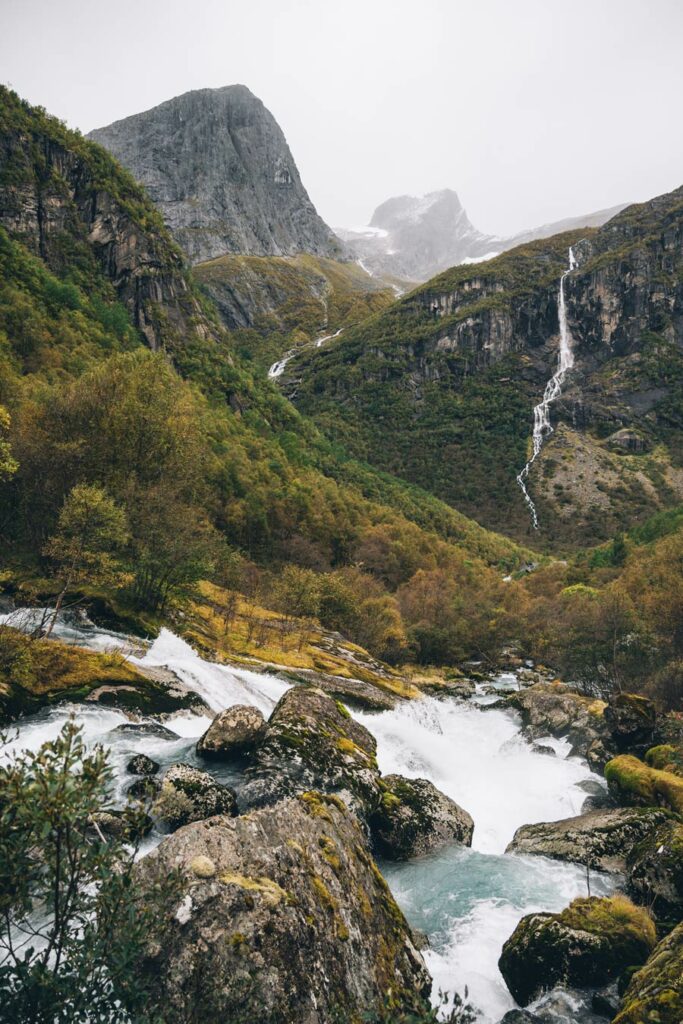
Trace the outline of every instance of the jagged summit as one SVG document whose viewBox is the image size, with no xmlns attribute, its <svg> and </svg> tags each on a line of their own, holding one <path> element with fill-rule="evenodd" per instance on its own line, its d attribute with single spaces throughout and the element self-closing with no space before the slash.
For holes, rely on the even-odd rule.
<svg viewBox="0 0 683 1024">
<path fill-rule="evenodd" d="M 338 258 L 341 244 L 318 214 L 305 189 L 281 128 L 262 102 L 243 84 L 194 90 L 90 133 L 88 137 L 108 149 L 147 189 L 175 237 L 194 264 L 229 253 L 260 255 L 290 255 L 301 252 Z"/>
<path fill-rule="evenodd" d="M 377 207 L 367 228 L 349 230 L 337 229 L 339 235 L 368 270 L 375 274 L 390 275 L 415 281 L 424 281 L 450 267 L 463 263 L 479 262 L 521 244 L 579 227 L 600 226 L 624 208 L 624 204 L 582 216 L 551 223 L 507 237 L 484 234 L 472 224 L 456 192 L 447 188 L 419 196 L 403 195 L 390 198 Z"/>
</svg>

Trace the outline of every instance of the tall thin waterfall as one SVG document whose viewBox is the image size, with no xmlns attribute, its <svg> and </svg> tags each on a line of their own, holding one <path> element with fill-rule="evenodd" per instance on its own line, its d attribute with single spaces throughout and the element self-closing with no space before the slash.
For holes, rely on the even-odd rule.
<svg viewBox="0 0 683 1024">
<path fill-rule="evenodd" d="M 564 286 L 565 278 L 577 265 L 571 246 L 568 253 L 569 265 L 560 278 L 558 305 L 558 313 L 560 337 L 558 368 L 546 385 L 542 401 L 534 407 L 533 450 L 531 457 L 518 475 L 517 480 L 529 509 L 534 529 L 539 529 L 539 524 L 536 506 L 529 494 L 526 484 L 530 469 L 540 452 L 546 439 L 554 432 L 550 420 L 550 405 L 560 397 L 565 377 L 574 364 L 571 333 L 568 329 Z"/>
</svg>

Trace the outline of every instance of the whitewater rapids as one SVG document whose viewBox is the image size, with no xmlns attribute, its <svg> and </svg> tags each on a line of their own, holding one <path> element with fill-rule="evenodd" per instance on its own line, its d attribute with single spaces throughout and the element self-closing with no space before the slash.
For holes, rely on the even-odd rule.
<svg viewBox="0 0 683 1024">
<path fill-rule="evenodd" d="M 429 698 L 399 704 L 395 709 L 379 713 L 351 711 L 377 738 L 380 770 L 429 779 L 475 818 L 473 849 L 454 846 L 412 862 L 380 864 L 395 896 L 412 924 L 429 934 L 430 947 L 424 955 L 434 979 L 434 992 L 469 990 L 469 999 L 479 1010 L 481 1024 L 496 1024 L 514 1003 L 496 967 L 502 946 L 524 913 L 563 909 L 575 896 L 586 895 L 585 869 L 548 860 L 503 853 L 516 828 L 525 823 L 557 819 L 579 813 L 586 796 L 582 784 L 598 781 L 581 758 L 568 757 L 568 746 L 564 741 L 542 740 L 556 750 L 556 757 L 538 753 L 522 739 L 516 714 L 503 709 L 484 709 L 487 697 L 480 695 L 472 701 Z M 201 659 L 187 643 L 165 628 L 154 642 L 141 649 L 138 641 L 84 624 L 58 622 L 57 636 L 98 650 L 119 649 L 141 668 L 168 668 L 215 712 L 238 703 L 254 705 L 267 716 L 290 684 L 272 675 L 213 663 Z M 132 753 L 144 752 L 165 766 L 182 760 L 212 771 L 221 780 L 240 789 L 240 773 L 234 766 L 211 766 L 195 758 L 194 745 L 209 723 L 211 716 L 182 711 L 164 722 L 177 736 L 170 739 L 143 733 L 111 732 L 128 719 L 119 711 L 86 704 L 48 709 L 22 721 L 11 747 L 34 748 L 55 737 L 72 711 L 83 726 L 87 743 L 100 742 L 111 748 L 119 796 L 130 782 L 124 768 Z M 612 878 L 591 874 L 591 893 L 604 894 L 612 890 Z M 556 1016 L 555 1021 L 590 1021 L 594 1018 L 573 1008 L 568 1017 Z M 515 676 L 499 676 L 500 689 L 509 690 Z M 12 625 L 12 615 L 0 618 Z"/>
</svg>

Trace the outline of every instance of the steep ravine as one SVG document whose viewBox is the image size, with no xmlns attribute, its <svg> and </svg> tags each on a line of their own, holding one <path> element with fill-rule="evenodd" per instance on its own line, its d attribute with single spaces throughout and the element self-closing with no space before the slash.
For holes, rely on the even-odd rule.
<svg viewBox="0 0 683 1024">
<path fill-rule="evenodd" d="M 523 914 L 538 910 L 558 910 L 586 890 L 584 869 L 539 858 L 527 858 L 503 853 L 516 828 L 524 823 L 552 820 L 578 813 L 586 796 L 584 784 L 597 781 L 581 758 L 567 757 L 568 744 L 550 740 L 557 756 L 536 752 L 520 735 L 518 719 L 511 711 L 484 708 L 495 697 L 480 695 L 471 704 L 455 699 L 426 698 L 401 704 L 391 712 L 353 714 L 376 735 L 381 771 L 429 779 L 474 815 L 475 829 L 472 850 L 457 845 L 412 862 L 381 865 L 393 891 L 413 925 L 427 932 L 432 946 L 425 955 L 434 979 L 434 990 L 469 991 L 470 1000 L 481 1010 L 481 1024 L 495 1024 L 514 1003 L 496 967 L 501 946 Z M 164 723 L 177 737 L 167 738 L 143 733 L 111 732 L 127 720 L 121 712 L 89 704 L 51 709 L 21 721 L 17 745 L 34 748 L 55 735 L 70 713 L 75 713 L 90 742 L 103 742 L 112 748 L 119 793 L 130 782 L 123 769 L 131 754 L 144 752 L 165 766 L 181 760 L 206 767 L 195 755 L 194 745 L 211 720 L 206 716 L 181 712 Z M 252 705 L 268 715 L 289 684 L 273 676 L 202 661 L 185 642 L 166 631 L 143 653 L 130 654 L 130 663 L 169 669 L 215 711 L 237 703 Z M 66 639 L 99 649 L 130 649 L 128 638 L 73 625 L 59 630 Z M 240 773 L 219 765 L 212 769 L 218 778 L 240 790 Z M 560 1008 L 551 1019 L 561 1022 L 591 1021 L 593 1016 L 574 1009 L 568 1018 Z M 613 885 L 609 877 L 595 874 L 591 879 L 593 894 L 607 893 Z M 515 676 L 501 676 L 497 684 L 503 691 L 515 686 Z M 153 833 L 146 849 L 161 838 Z"/>
</svg>

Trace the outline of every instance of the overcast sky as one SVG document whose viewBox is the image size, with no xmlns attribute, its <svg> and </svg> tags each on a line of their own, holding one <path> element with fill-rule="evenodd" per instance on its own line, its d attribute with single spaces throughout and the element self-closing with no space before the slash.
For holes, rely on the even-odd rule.
<svg viewBox="0 0 683 1024">
<path fill-rule="evenodd" d="M 153 106 L 190 89 L 244 83 L 261 98 L 283 128 L 311 198 L 330 225 L 353 226 L 367 223 L 375 206 L 393 194 L 425 192 L 445 187 L 457 190 L 474 224 L 484 231 L 503 234 L 627 201 L 640 201 L 683 184 L 683 0 L 236 0 L 0 0 L 0 80 L 84 132 Z"/>
</svg>

